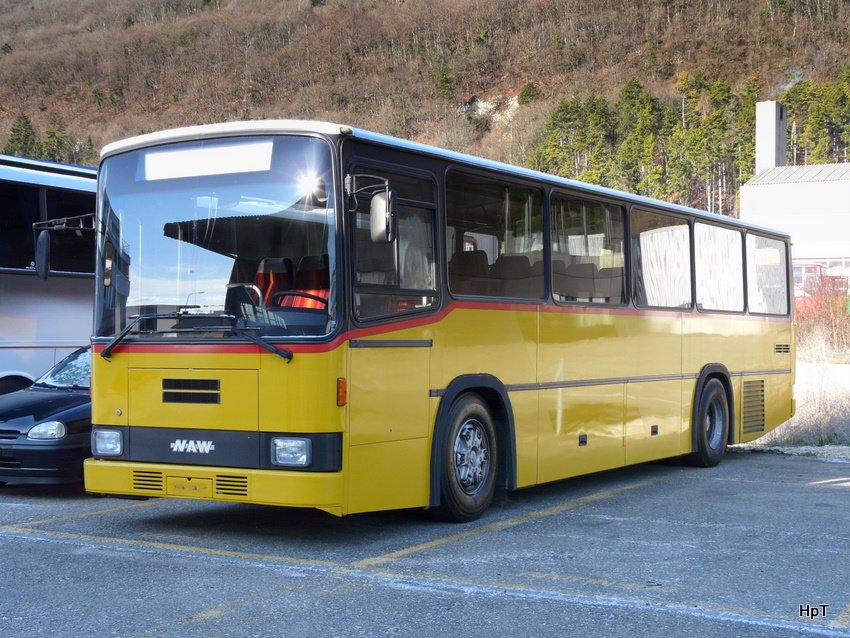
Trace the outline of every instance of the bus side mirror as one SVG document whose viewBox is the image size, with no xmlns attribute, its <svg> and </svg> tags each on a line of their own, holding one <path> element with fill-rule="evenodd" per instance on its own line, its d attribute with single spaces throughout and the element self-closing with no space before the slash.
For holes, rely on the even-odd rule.
<svg viewBox="0 0 850 638">
<path fill-rule="evenodd" d="M 397 232 L 397 211 L 396 196 L 394 191 L 388 189 L 377 193 L 372 196 L 370 204 L 370 214 L 371 238 L 373 243 L 389 243 L 395 240 Z"/>
<path fill-rule="evenodd" d="M 46 230 L 41 230 L 37 236 L 35 248 L 35 267 L 37 276 L 43 280 L 47 280 L 50 267 L 50 233 Z"/>
</svg>

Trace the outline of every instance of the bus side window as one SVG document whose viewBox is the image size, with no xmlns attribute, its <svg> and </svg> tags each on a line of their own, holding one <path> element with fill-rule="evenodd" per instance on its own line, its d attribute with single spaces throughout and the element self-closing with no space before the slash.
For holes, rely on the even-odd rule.
<svg viewBox="0 0 850 638">
<path fill-rule="evenodd" d="M 624 213 L 622 207 L 608 204 L 553 195 L 551 202 L 553 270 L 553 293 L 556 301 L 578 301 L 588 303 L 622 304 L 625 300 L 624 227 Z"/>
<path fill-rule="evenodd" d="M 691 304 L 690 228 L 687 220 L 678 217 L 633 209 L 631 216 L 631 242 L 636 304 L 641 307 L 654 307 L 676 309 L 688 308 Z"/>
<path fill-rule="evenodd" d="M 456 238 L 447 242 L 449 287 L 453 294 L 522 299 L 541 299 L 544 294 L 543 241 L 543 218 L 542 193 L 539 189 L 494 178 L 450 171 L 446 183 L 447 235 Z"/>
</svg>

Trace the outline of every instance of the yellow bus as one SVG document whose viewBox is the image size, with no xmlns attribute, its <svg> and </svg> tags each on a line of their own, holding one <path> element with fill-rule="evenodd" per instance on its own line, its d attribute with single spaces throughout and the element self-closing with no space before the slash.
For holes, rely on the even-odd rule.
<svg viewBox="0 0 850 638">
<path fill-rule="evenodd" d="M 136 497 L 171 497 L 316 508 L 338 515 L 398 508 L 431 508 L 449 520 L 470 521 L 484 513 L 495 493 L 661 458 L 684 457 L 703 467 L 719 463 L 728 444 L 754 440 L 792 416 L 795 350 L 791 312 L 790 241 L 786 235 L 719 216 L 344 126 L 315 122 L 281 120 L 207 125 L 149 134 L 110 144 L 102 152 L 98 184 L 98 242 L 93 379 L 93 457 L 84 464 L 88 492 Z"/>
</svg>

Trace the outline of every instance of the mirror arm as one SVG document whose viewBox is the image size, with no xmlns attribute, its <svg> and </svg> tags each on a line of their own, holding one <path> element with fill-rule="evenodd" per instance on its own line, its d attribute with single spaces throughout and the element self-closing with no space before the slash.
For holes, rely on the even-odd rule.
<svg viewBox="0 0 850 638">
<path fill-rule="evenodd" d="M 365 192 L 369 192 L 373 193 L 379 190 L 383 190 L 388 193 L 389 191 L 389 179 L 371 174 L 347 174 L 344 179 L 344 187 L 345 193 L 349 201 L 349 212 L 353 212 L 356 208 L 356 196 L 361 193 Z M 366 179 L 373 180 L 380 183 L 362 185 L 358 187 L 357 180 L 362 180 Z"/>
</svg>

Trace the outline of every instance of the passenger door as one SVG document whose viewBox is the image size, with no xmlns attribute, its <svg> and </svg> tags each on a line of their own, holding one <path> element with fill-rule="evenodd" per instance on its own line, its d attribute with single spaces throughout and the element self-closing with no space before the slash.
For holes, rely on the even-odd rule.
<svg viewBox="0 0 850 638">
<path fill-rule="evenodd" d="M 351 293 L 353 317 L 355 324 L 349 344 L 349 513 L 379 509 L 424 506 L 428 498 L 429 429 L 431 334 L 426 315 L 439 307 L 435 250 L 435 186 L 432 178 L 396 170 L 391 172 L 362 164 L 353 166 L 350 174 L 367 175 L 371 178 L 358 180 L 358 184 L 373 184 L 351 198 L 349 209 Z M 387 187 L 397 196 L 397 237 L 391 242 L 373 242 L 369 214 L 371 197 Z"/>
</svg>

